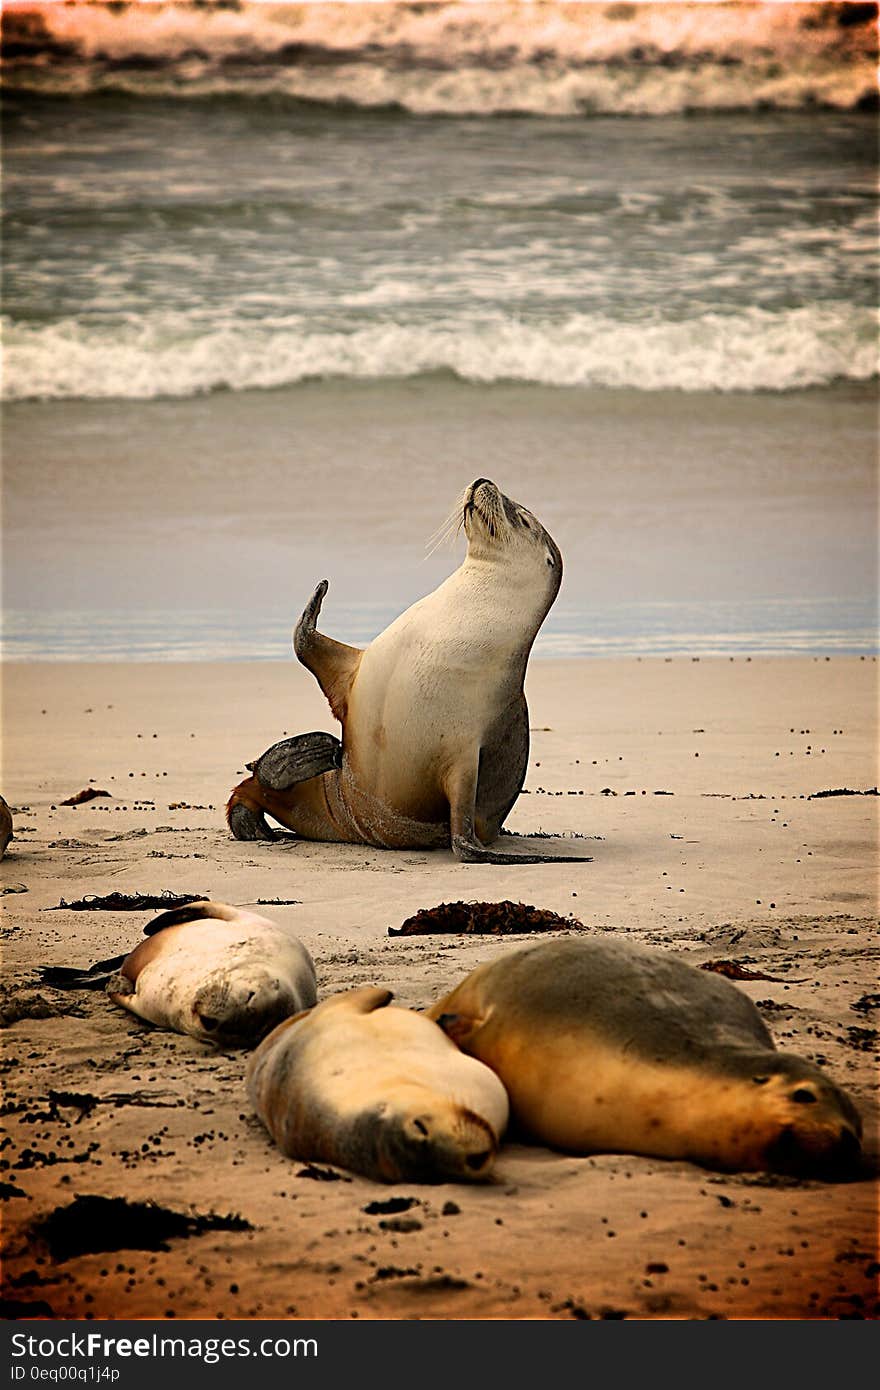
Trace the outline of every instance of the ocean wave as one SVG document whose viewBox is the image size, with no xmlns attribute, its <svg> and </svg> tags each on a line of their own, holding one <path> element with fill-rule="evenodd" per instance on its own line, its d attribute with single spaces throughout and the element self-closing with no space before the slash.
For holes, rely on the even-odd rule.
<svg viewBox="0 0 880 1390">
<path fill-rule="evenodd" d="M 774 312 L 754 308 L 731 314 L 708 313 L 680 321 L 622 322 L 600 314 L 572 314 L 558 321 L 529 322 L 498 313 L 475 319 L 440 319 L 427 324 L 388 321 L 337 331 L 314 331 L 301 316 L 275 322 L 271 329 L 252 322 L 207 323 L 172 313 L 144 315 L 114 326 L 88 324 L 70 318 L 50 325 L 4 324 L 3 395 L 8 400 L 32 399 L 185 397 L 219 389 L 237 390 L 273 388 L 315 378 L 402 378 L 446 371 L 475 384 L 511 380 L 562 387 L 625 387 L 643 390 L 780 391 L 824 385 L 836 379 L 868 380 L 877 374 L 877 310 L 828 303 Z"/>
<path fill-rule="evenodd" d="M 595 5 L 558 0 L 535 5 L 518 0 L 460 0 L 456 3 L 284 4 L 234 3 L 225 5 L 7 4 L 3 28 L 7 88 L 65 95 L 112 91 L 152 97 L 269 96 L 360 108 L 398 107 L 417 115 L 487 115 L 514 112 L 562 117 L 596 113 L 659 115 L 685 111 L 825 106 L 844 110 L 876 103 L 876 5 L 657 3 Z"/>
</svg>

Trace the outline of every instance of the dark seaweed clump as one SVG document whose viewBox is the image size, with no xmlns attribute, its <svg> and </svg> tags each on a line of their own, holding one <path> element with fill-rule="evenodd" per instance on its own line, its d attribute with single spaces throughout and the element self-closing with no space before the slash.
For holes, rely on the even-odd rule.
<svg viewBox="0 0 880 1390">
<path fill-rule="evenodd" d="M 84 1254 L 129 1249 L 166 1251 L 168 1239 L 191 1237 L 212 1230 L 245 1231 L 253 1228 L 240 1216 L 190 1215 L 170 1210 L 153 1203 L 132 1203 L 121 1197 L 82 1196 L 67 1205 L 56 1208 L 34 1228 L 34 1233 L 46 1244 L 53 1259 L 62 1261 Z"/>
<path fill-rule="evenodd" d="M 499 902 L 465 902 L 443 903 L 433 908 L 421 910 L 406 920 L 399 929 L 388 928 L 389 936 L 456 933 L 477 934 L 517 934 L 578 928 L 584 925 L 572 917 L 562 917 L 554 912 L 518 902 L 506 900 Z"/>
</svg>

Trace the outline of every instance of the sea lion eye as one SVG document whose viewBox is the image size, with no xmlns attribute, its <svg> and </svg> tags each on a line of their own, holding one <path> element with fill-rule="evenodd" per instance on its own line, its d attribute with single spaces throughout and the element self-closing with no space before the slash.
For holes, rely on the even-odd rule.
<svg viewBox="0 0 880 1390">
<path fill-rule="evenodd" d="M 756 1076 L 752 1078 L 755 1085 L 764 1085 L 768 1083 L 770 1077 L 764 1076 Z"/>
<path fill-rule="evenodd" d="M 816 1103 L 817 1098 L 812 1091 L 801 1088 L 794 1091 L 791 1096 L 792 1101 L 799 1103 L 808 1104 Z"/>
</svg>

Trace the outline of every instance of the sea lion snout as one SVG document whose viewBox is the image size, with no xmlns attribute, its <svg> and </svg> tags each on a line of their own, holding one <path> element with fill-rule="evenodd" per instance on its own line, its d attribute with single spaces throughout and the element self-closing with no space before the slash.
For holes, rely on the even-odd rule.
<svg viewBox="0 0 880 1390">
<path fill-rule="evenodd" d="M 393 1181 L 407 1179 L 428 1182 L 461 1181 L 478 1181 L 489 1177 L 497 1152 L 497 1141 L 489 1123 L 472 1112 L 453 1105 L 448 1111 L 443 1109 L 424 1110 L 417 1114 L 400 1114 L 386 1117 L 381 1167 L 386 1178 Z"/>
<path fill-rule="evenodd" d="M 861 1156 L 861 1141 L 857 1132 L 845 1123 L 838 1127 L 813 1128 L 800 1130 L 794 1125 L 786 1125 L 766 1150 L 765 1156 L 768 1167 L 772 1170 L 793 1175 L 844 1178 L 853 1174 L 858 1166 Z"/>
</svg>

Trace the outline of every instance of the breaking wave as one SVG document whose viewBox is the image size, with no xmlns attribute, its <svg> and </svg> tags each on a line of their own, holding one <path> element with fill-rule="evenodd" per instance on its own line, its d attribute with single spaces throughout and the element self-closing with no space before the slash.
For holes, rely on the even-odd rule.
<svg viewBox="0 0 880 1390">
<path fill-rule="evenodd" d="M 825 385 L 839 378 L 863 382 L 877 374 L 877 310 L 829 303 L 774 312 L 753 308 L 729 314 L 710 313 L 680 321 L 622 322 L 603 315 L 573 314 L 558 322 L 530 322 L 497 313 L 470 320 L 440 319 L 425 325 L 390 321 L 342 331 L 314 331 L 298 316 L 266 326 L 241 321 L 209 326 L 173 312 L 141 316 L 115 326 L 85 325 L 71 318 L 51 325 L 5 324 L 4 397 L 9 399 L 186 397 L 219 389 L 237 390 L 273 388 L 315 378 L 400 378 L 447 371 L 468 382 L 515 381 L 565 387 L 633 388 L 642 390 L 781 391 Z"/>
<path fill-rule="evenodd" d="M 148 97 L 268 96 L 362 108 L 398 107 L 417 115 L 488 115 L 513 112 L 561 117 L 589 114 L 663 115 L 677 112 L 764 109 L 796 110 L 818 105 L 843 110 L 876 105 L 877 5 L 627 3 L 591 4 L 554 0 L 535 5 L 518 0 L 460 0 L 456 3 L 264 4 L 233 1 L 212 5 L 102 3 L 8 4 L 2 25 L 7 88 L 65 95 L 115 91 Z"/>
</svg>

